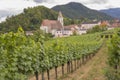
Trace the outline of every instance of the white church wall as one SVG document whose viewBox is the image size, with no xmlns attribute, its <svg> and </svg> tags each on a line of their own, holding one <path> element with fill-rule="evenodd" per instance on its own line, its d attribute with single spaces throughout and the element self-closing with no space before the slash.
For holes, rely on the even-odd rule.
<svg viewBox="0 0 120 80">
<path fill-rule="evenodd" d="M 47 34 L 48 32 L 48 27 L 46 26 L 41 26 L 40 29 L 46 32 Z"/>
</svg>

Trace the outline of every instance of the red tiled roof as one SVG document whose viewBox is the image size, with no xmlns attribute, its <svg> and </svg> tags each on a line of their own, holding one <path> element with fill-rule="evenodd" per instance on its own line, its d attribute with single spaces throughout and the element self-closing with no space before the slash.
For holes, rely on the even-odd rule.
<svg viewBox="0 0 120 80">
<path fill-rule="evenodd" d="M 100 21 L 97 21 L 93 22 L 84 22 L 81 24 L 98 24 L 99 22 Z"/>
<path fill-rule="evenodd" d="M 62 29 L 62 26 L 60 22 L 56 20 L 43 20 L 42 24 L 40 25 L 50 27 L 52 29 Z"/>
<path fill-rule="evenodd" d="M 71 30 L 72 28 L 77 29 L 75 27 L 78 25 L 67 25 L 69 26 L 64 26 L 64 30 Z"/>
</svg>

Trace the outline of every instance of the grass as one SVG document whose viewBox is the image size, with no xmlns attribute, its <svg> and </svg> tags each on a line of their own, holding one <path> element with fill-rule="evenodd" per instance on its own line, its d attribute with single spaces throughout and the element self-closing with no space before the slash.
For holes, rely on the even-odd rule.
<svg viewBox="0 0 120 80">
<path fill-rule="evenodd" d="M 84 65 L 83 65 L 78 69 L 72 73 L 67 75 L 66 77 L 59 79 L 60 80 L 106 80 L 105 76 L 104 75 L 104 71 L 107 66 L 106 62 L 107 60 L 107 50 L 108 52 L 107 47 L 105 43 L 102 48 L 97 52 L 96 56 L 95 56 Z"/>
</svg>

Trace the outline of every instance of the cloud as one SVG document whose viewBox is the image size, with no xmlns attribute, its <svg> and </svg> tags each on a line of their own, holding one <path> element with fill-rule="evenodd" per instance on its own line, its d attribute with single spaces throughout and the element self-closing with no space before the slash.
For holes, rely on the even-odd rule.
<svg viewBox="0 0 120 80">
<path fill-rule="evenodd" d="M 0 10 L 0 18 L 4 17 L 9 16 L 15 15 L 20 13 L 24 10 L 16 10 L 12 9 L 10 10 Z"/>
<path fill-rule="evenodd" d="M 81 3 L 86 6 L 92 9 L 101 10 L 99 9 L 104 9 L 113 8 L 120 7 L 120 0 L 0 0 L 0 16 L 2 19 L 3 21 L 7 15 L 8 16 L 9 16 L 21 13 L 22 12 L 24 8 L 37 6 L 42 5 L 46 6 L 46 7 L 50 8 L 57 5 L 61 5 L 71 2 L 77 2 Z"/>
<path fill-rule="evenodd" d="M 28 7 L 29 5 L 30 7 L 33 6 L 31 7 L 36 6 L 36 3 L 31 0 L 30 1 L 26 0 L 0 0 L 0 10 L 3 9 L 14 9 L 21 10 Z"/>
<path fill-rule="evenodd" d="M 104 4 L 108 2 L 110 0 L 33 0 L 34 2 L 39 3 L 45 3 L 43 2 L 50 3 L 57 3 L 57 4 L 61 3 L 74 2 L 79 2 L 87 4 Z"/>
<path fill-rule="evenodd" d="M 82 3 L 86 5 L 91 5 L 98 4 L 100 6 L 99 4 L 102 4 L 103 5 L 109 2 L 109 0 L 87 0 Z"/>
<path fill-rule="evenodd" d="M 114 1 L 116 0 L 112 1 L 114 0 L 0 0 L 0 10 L 3 9 L 9 9 L 13 8 L 11 9 L 23 10 L 24 8 L 38 6 L 39 5 L 43 5 L 50 8 L 56 5 L 67 4 L 65 3 L 73 2 L 77 2 L 81 3 L 90 8 L 95 9 L 109 8 L 108 4 L 109 5 L 114 6 L 114 7 L 118 7 L 119 6 L 120 8 L 119 2 L 120 4 L 120 0 Z"/>
<path fill-rule="evenodd" d="M 120 7 L 120 0 L 114 1 L 116 0 L 0 0 L 0 10 L 5 10 L 10 11 L 11 9 L 12 13 L 20 12 L 18 13 L 22 12 L 23 9 L 28 7 L 32 7 L 36 6 L 43 5 L 49 8 L 50 8 L 57 5 L 65 4 L 71 2 L 77 2 L 81 3 L 86 6 L 92 9 L 97 9 L 97 10 L 109 8 L 115 7 L 113 8 L 118 7 Z"/>
<path fill-rule="evenodd" d="M 34 2 L 39 3 L 44 3 L 44 2 L 48 3 L 52 3 L 56 1 L 57 0 L 33 0 Z"/>
<path fill-rule="evenodd" d="M 91 3 L 98 4 L 104 4 L 108 3 L 108 0 L 91 0 Z"/>
<path fill-rule="evenodd" d="M 10 14 L 8 11 L 4 10 L 0 10 L 0 18 Z"/>
<path fill-rule="evenodd" d="M 5 21 L 7 16 L 3 17 L 0 18 L 0 23 L 4 21 Z"/>
<path fill-rule="evenodd" d="M 36 3 L 31 0 L 32 1 L 22 0 L 0 0 L 0 22 L 6 19 L 7 16 L 10 16 L 18 14 L 22 12 L 23 12 L 23 10 L 24 8 L 37 6 Z"/>
<path fill-rule="evenodd" d="M 38 3 L 46 2 L 46 0 L 33 0 Z"/>
<path fill-rule="evenodd" d="M 0 24 L 3 20 L 4 22 L 8 15 L 10 18 L 10 16 L 18 14 L 22 12 L 22 9 L 21 11 L 17 10 L 13 10 L 15 9 L 11 10 L 13 9 L 9 10 L 0 10 Z"/>
<path fill-rule="evenodd" d="M 41 5 L 46 4 L 44 5 L 50 8 L 56 5 L 67 4 L 65 3 L 73 2 L 77 2 L 81 3 L 86 6 L 90 8 L 100 10 L 98 9 L 107 8 L 105 7 L 107 3 L 109 3 L 110 0 L 32 0 L 35 2 L 39 5 Z M 96 8 L 96 6 L 97 6 L 97 7 Z"/>
<path fill-rule="evenodd" d="M 112 5 L 107 5 L 104 7 L 109 8 L 114 8 L 114 6 Z"/>
</svg>

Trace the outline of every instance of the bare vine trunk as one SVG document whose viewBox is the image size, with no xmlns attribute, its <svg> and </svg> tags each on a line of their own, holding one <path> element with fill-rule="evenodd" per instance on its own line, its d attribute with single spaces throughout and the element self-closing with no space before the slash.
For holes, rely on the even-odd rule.
<svg viewBox="0 0 120 80">
<path fill-rule="evenodd" d="M 36 80 L 39 80 L 38 75 L 38 71 L 35 72 Z"/>
<path fill-rule="evenodd" d="M 44 71 L 42 71 L 42 80 L 46 80 L 44 78 Z"/>
<path fill-rule="evenodd" d="M 58 76 L 57 71 L 57 66 L 55 66 L 55 79 L 57 80 Z"/>
<path fill-rule="evenodd" d="M 50 80 L 49 68 L 48 70 L 47 68 L 47 72 L 48 80 Z"/>
<path fill-rule="evenodd" d="M 62 75 L 64 75 L 64 64 L 62 64 Z"/>
</svg>

